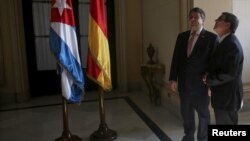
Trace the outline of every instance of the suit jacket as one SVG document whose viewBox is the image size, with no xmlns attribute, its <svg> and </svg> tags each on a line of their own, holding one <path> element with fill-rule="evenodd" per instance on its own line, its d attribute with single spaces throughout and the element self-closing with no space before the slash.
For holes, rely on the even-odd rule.
<svg viewBox="0 0 250 141">
<path fill-rule="evenodd" d="M 209 74 L 207 78 L 207 82 L 208 84 L 211 88 L 212 93 L 211 97 L 211 101 L 213 108 L 228 110 L 240 109 L 243 96 L 242 75 L 243 63 L 244 57 L 242 47 L 239 41 L 235 35 L 234 34 L 230 34 L 219 44 L 214 53 L 211 60 L 209 67 Z"/>
<path fill-rule="evenodd" d="M 170 72 L 169 80 L 173 80 L 178 81 L 178 90 L 181 96 L 185 94 L 186 96 L 191 95 L 207 94 L 207 90 L 208 90 L 207 86 L 203 83 L 202 79 L 204 75 L 207 71 L 208 64 L 209 62 L 210 56 L 215 45 L 217 38 L 218 40 L 217 35 L 204 29 L 200 32 L 200 33 L 198 38 L 195 44 L 192 52 L 190 56 L 188 58 L 187 55 L 187 46 L 190 34 L 190 30 L 185 32 L 180 33 L 177 38 L 173 55 L 171 67 Z"/>
</svg>

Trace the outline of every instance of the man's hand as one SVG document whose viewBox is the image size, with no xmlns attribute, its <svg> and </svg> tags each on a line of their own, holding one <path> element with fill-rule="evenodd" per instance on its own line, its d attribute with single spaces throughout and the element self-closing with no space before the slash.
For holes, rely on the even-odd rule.
<svg viewBox="0 0 250 141">
<path fill-rule="evenodd" d="M 208 92 L 208 96 L 211 96 L 211 89 L 209 87 Z"/>
<path fill-rule="evenodd" d="M 202 81 L 203 81 L 204 84 L 207 84 L 207 74 L 208 76 L 207 72 L 203 77 Z"/>
<path fill-rule="evenodd" d="M 175 81 L 170 81 L 170 87 L 173 92 L 177 92 L 177 82 Z"/>
</svg>

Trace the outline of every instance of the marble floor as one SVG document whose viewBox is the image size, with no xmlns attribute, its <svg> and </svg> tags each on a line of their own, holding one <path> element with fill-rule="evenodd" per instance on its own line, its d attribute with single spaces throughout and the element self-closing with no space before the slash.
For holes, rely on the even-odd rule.
<svg viewBox="0 0 250 141">
<path fill-rule="evenodd" d="M 117 132 L 117 137 L 116 141 L 180 141 L 183 135 L 182 123 L 181 119 L 170 111 L 165 106 L 155 105 L 150 103 L 147 93 L 139 91 L 140 92 L 122 93 L 113 92 L 105 94 L 105 99 L 104 103 L 105 107 L 105 120 L 109 128 Z M 48 96 L 32 98 L 29 102 L 18 104 L 13 104 L 5 105 L 0 107 L 0 141 L 52 141 L 61 136 L 63 130 L 62 107 L 61 95 L 55 95 L 51 96 Z M 84 141 L 88 141 L 91 134 L 98 129 L 100 122 L 98 96 L 98 92 L 87 92 L 83 101 L 79 104 L 68 104 L 68 108 L 69 128 L 71 133 L 80 137 Z M 250 124 L 250 110 L 245 110 L 240 113 L 240 124 Z"/>
</svg>

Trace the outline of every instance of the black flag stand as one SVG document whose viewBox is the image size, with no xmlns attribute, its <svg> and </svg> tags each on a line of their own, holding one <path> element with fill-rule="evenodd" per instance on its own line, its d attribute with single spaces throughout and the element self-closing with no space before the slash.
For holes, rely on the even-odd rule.
<svg viewBox="0 0 250 141">
<path fill-rule="evenodd" d="M 63 105 L 62 103 L 63 117 L 63 132 L 61 136 L 62 137 L 60 137 L 54 140 L 57 141 L 81 141 L 81 138 L 75 135 L 72 135 L 69 130 L 68 119 L 68 110 L 67 103 L 66 99 L 62 96 L 62 101 Z"/>
<path fill-rule="evenodd" d="M 92 133 L 90 137 L 90 141 L 112 141 L 116 139 L 117 137 L 117 133 L 114 131 L 110 129 L 108 129 L 108 127 L 105 121 L 105 117 L 104 102 L 104 93 L 102 88 L 100 88 L 99 99 L 100 116 L 100 122 L 99 129 L 93 133 Z"/>
</svg>

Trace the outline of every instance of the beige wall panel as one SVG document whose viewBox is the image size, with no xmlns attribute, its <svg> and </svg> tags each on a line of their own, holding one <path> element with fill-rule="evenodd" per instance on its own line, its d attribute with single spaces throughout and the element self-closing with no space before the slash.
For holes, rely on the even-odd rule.
<svg viewBox="0 0 250 141">
<path fill-rule="evenodd" d="M 164 77 L 165 81 L 168 81 L 168 77 L 170 65 L 176 38 L 180 30 L 180 17 L 179 19 L 180 12 L 179 5 L 179 1 L 173 0 L 175 1 L 165 0 L 158 0 L 154 1 L 150 0 L 143 0 L 143 63 L 146 63 L 149 58 L 148 57 L 146 53 L 146 50 L 150 42 L 155 47 L 156 51 L 154 59 L 160 63 L 164 64 L 166 72 Z"/>
<path fill-rule="evenodd" d="M 213 29 L 215 21 L 215 20 L 221 13 L 226 11 L 227 12 L 232 12 L 232 0 L 195 0 L 193 1 L 194 7 L 198 7 L 202 8 L 205 12 L 206 13 L 205 26 L 206 29 L 211 31 L 214 32 Z"/>
</svg>

